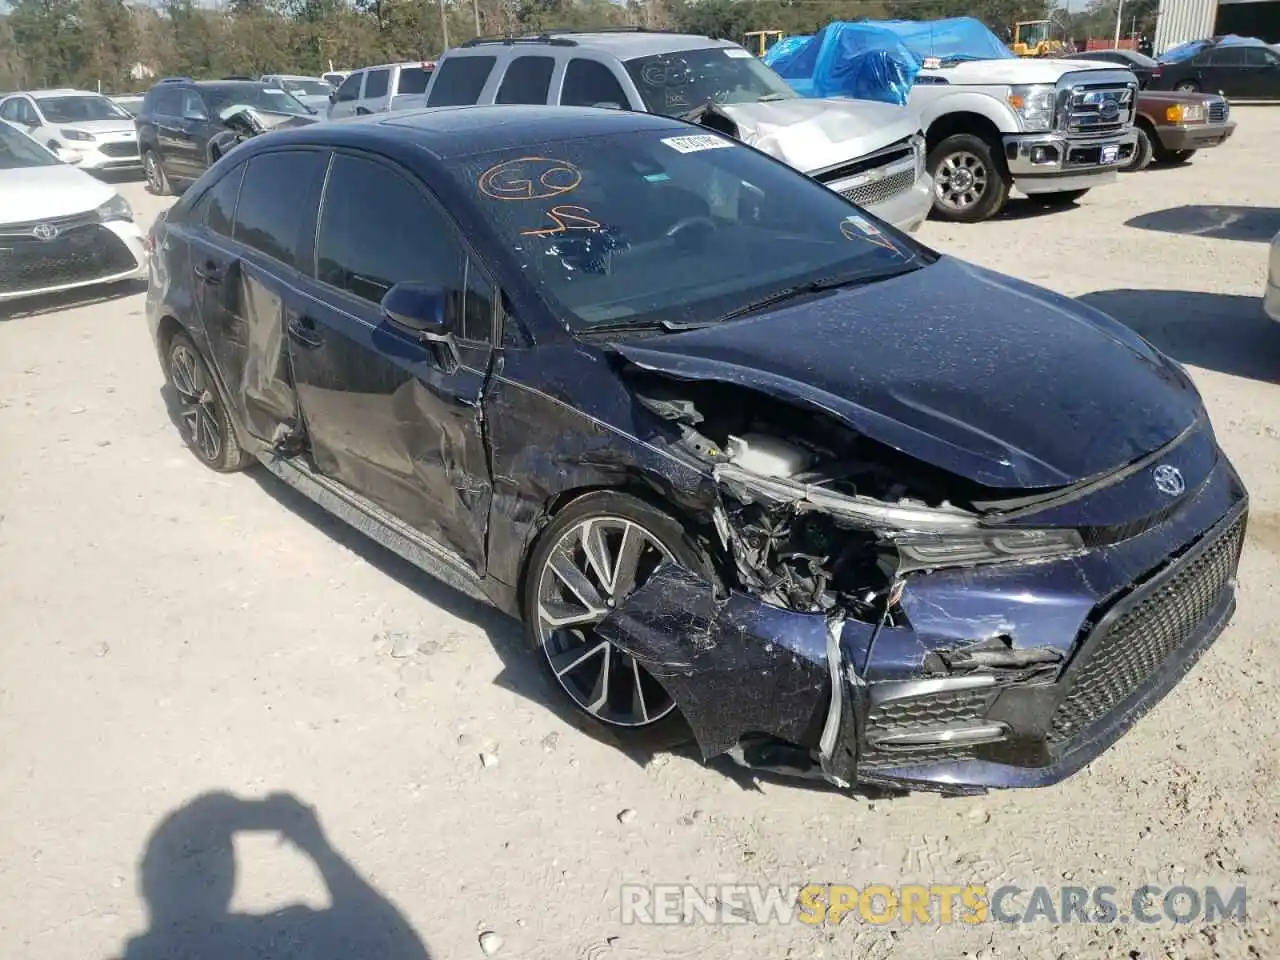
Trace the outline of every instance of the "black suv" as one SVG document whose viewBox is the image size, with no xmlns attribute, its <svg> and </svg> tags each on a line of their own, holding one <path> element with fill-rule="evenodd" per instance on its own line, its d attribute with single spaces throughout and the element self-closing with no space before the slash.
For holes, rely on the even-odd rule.
<svg viewBox="0 0 1280 960">
<path fill-rule="evenodd" d="M 172 193 L 191 183 L 241 140 L 270 128 L 315 122 L 320 116 L 289 93 L 258 81 L 243 80 L 197 81 L 190 78 L 166 78 L 150 88 L 135 119 L 138 141 L 149 189 L 160 196 Z"/>
</svg>

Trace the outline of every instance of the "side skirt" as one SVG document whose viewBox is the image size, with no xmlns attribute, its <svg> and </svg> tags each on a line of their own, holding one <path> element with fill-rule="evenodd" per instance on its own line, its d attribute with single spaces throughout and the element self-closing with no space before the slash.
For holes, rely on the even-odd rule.
<svg viewBox="0 0 1280 960">
<path fill-rule="evenodd" d="M 316 473 L 302 456 L 281 457 L 269 451 L 258 452 L 258 458 L 268 470 L 294 489 L 332 514 L 433 577 L 487 605 L 495 605 L 486 592 L 477 573 L 457 554 L 407 525 L 379 506 L 341 484 Z"/>
</svg>

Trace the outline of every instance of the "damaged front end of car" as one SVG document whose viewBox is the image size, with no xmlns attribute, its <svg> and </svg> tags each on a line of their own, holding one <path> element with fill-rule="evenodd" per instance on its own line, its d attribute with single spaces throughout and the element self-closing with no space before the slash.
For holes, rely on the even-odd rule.
<svg viewBox="0 0 1280 960">
<path fill-rule="evenodd" d="M 1227 622 L 1234 607 L 1234 582 L 1248 499 L 1203 420 L 1151 455 L 1109 475 L 1054 491 L 993 491 L 921 462 L 817 407 L 739 385 L 699 383 L 648 373 L 636 383 L 637 400 L 664 422 L 672 452 L 698 460 L 714 480 L 716 495 L 709 522 L 720 557 L 720 581 L 668 562 L 598 627 L 600 634 L 637 659 L 677 702 L 706 760 L 723 754 L 752 769 L 825 780 L 842 788 L 861 785 L 970 794 L 994 787 L 1041 786 L 1065 778 L 1101 752 L 1174 685 Z M 1152 466 L 1178 462 L 1187 486 L 1175 504 L 1154 504 L 1147 490 Z"/>
</svg>

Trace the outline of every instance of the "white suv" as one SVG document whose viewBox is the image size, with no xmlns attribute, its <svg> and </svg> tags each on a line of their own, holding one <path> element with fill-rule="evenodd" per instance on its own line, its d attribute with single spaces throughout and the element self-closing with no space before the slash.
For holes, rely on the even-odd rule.
<svg viewBox="0 0 1280 960">
<path fill-rule="evenodd" d="M 346 117 L 378 113 L 421 106 L 421 99 L 426 90 L 435 64 L 431 62 L 407 62 L 368 67 L 353 71 L 331 95 L 327 115 L 328 119 L 338 119 Z"/>
<path fill-rule="evenodd" d="M 933 184 L 924 167 L 924 140 L 918 118 L 904 106 L 862 100 L 801 98 L 769 67 L 738 44 L 705 36 L 626 28 L 590 31 L 555 30 L 531 37 L 476 38 L 445 52 L 437 62 L 424 102 L 428 108 L 482 104 L 537 104 L 604 107 L 662 114 L 697 122 L 738 139 L 798 169 L 897 228 L 914 232 L 927 216 L 933 201 Z"/>
<path fill-rule="evenodd" d="M 142 169 L 138 140 L 133 116 L 109 98 L 98 93 L 68 89 L 54 89 L 16 93 L 0 98 L 0 118 L 18 127 L 66 161 L 86 170 Z"/>
</svg>

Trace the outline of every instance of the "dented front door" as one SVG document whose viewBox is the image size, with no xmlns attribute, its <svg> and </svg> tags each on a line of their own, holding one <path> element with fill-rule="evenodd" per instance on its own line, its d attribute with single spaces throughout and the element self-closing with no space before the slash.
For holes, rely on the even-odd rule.
<svg viewBox="0 0 1280 960">
<path fill-rule="evenodd" d="M 492 298 L 477 277 L 468 280 L 466 258 L 451 228 L 415 180 L 381 161 L 341 153 L 334 157 L 317 232 L 315 294 L 305 310 L 287 320 L 286 332 L 307 443 L 316 469 L 362 495 L 482 572 L 491 489 L 481 403 L 490 355 Z M 450 291 L 456 340 L 452 348 L 425 342 L 388 322 L 378 304 L 390 286 L 403 281 L 426 283 Z"/>
</svg>

